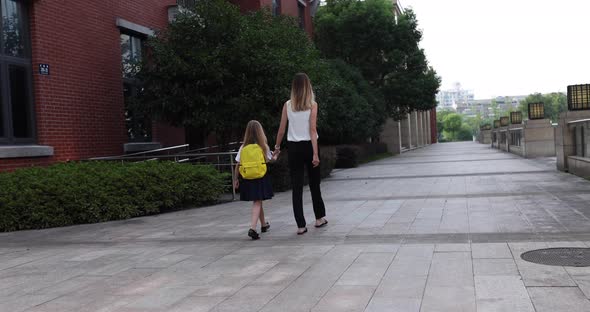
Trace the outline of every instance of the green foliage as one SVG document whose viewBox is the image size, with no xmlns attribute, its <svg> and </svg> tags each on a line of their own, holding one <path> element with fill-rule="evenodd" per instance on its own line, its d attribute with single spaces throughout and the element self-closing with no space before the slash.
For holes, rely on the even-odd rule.
<svg viewBox="0 0 590 312">
<path fill-rule="evenodd" d="M 319 54 L 304 32 L 297 27 L 294 18 L 285 16 L 273 17 L 267 9 L 246 15 L 241 14 L 236 6 L 224 0 L 198 1 L 193 11 L 199 14 L 188 13 L 180 14 L 175 22 L 147 43 L 152 51 L 149 59 L 138 76 L 144 81 L 145 89 L 139 109 L 146 111 L 156 119 L 163 120 L 174 125 L 191 127 L 217 133 L 222 141 L 236 133 L 240 133 L 248 120 L 257 119 L 269 130 L 276 128 L 284 100 L 289 96 L 289 88 L 294 72 L 312 72 L 319 62 Z"/>
<path fill-rule="evenodd" d="M 318 67 L 315 72 L 315 90 L 320 109 L 318 126 L 323 144 L 340 144 L 359 143 L 364 141 L 368 138 L 378 136 L 385 120 L 383 102 L 369 85 L 357 69 L 340 60 L 330 60 Z"/>
<path fill-rule="evenodd" d="M 468 124 L 463 123 L 461 126 L 461 127 L 457 133 L 456 134 L 456 140 L 459 141 L 472 141 L 473 139 L 473 132 L 471 128 Z"/>
<path fill-rule="evenodd" d="M 445 117 L 446 116 L 450 114 L 453 114 L 454 112 L 453 110 L 445 109 L 444 110 L 438 111 L 436 115 L 437 132 L 439 135 L 439 140 L 442 139 L 443 139 L 442 136 L 444 129 L 443 120 Z"/>
<path fill-rule="evenodd" d="M 418 45 L 422 37 L 415 14 L 409 9 L 396 22 L 391 1 L 379 0 L 358 1 L 354 0 L 330 0 L 319 9 L 315 19 L 315 41 L 322 54 L 329 58 L 339 58 L 359 68 L 363 75 L 378 94 L 383 97 L 386 115 L 398 120 L 413 110 L 427 110 L 436 106 L 435 96 L 440 85 L 440 79 L 428 64 L 424 52 Z"/>
<path fill-rule="evenodd" d="M 267 9 L 244 15 L 239 13 L 238 8 L 224 0 L 199 1 L 193 11 L 199 14 L 186 13 L 179 15 L 176 21 L 148 43 L 152 51 L 148 62 L 143 65 L 139 77 L 145 83 L 145 91 L 137 108 L 155 118 L 176 125 L 200 130 L 204 133 L 214 132 L 222 143 L 240 136 L 246 123 L 252 119 L 260 120 L 269 135 L 277 129 L 283 104 L 290 95 L 290 86 L 294 73 L 306 72 L 312 80 L 320 110 L 318 128 L 323 142 L 333 144 L 361 142 L 367 138 L 377 136 L 385 119 L 383 102 L 358 70 L 339 60 L 324 61 L 304 31 L 299 28 L 292 17 L 284 16 L 273 17 Z"/>
<path fill-rule="evenodd" d="M 536 93 L 528 96 L 520 102 L 519 110 L 523 113 L 523 119 L 525 116 L 528 117 L 528 103 L 544 103 L 545 117 L 546 119 L 550 119 L 553 122 L 557 122 L 559 118 L 559 114 L 563 112 L 567 111 L 567 98 L 566 94 L 559 92 L 553 92 L 555 93 L 545 94 Z"/>
<path fill-rule="evenodd" d="M 471 141 L 473 137 L 479 130 L 480 121 L 476 118 L 469 118 L 464 121 L 462 116 L 450 110 L 437 112 L 437 127 L 440 135 L 442 134 L 441 142 L 450 141 Z"/>
<path fill-rule="evenodd" d="M 443 126 L 445 130 L 450 132 L 453 133 L 457 132 L 461 129 L 462 123 L 462 119 L 461 115 L 454 113 L 453 113 L 445 116 L 444 115 L 443 122 Z"/>
<path fill-rule="evenodd" d="M 87 162 L 60 164 L 44 168 L 38 167 L 17 170 L 13 172 L 0 174 L 0 231 L 7 231 L 44 228 L 76 224 L 100 222 L 153 214 L 189 206 L 198 206 L 215 202 L 224 190 L 224 176 L 212 168 L 166 162 L 126 163 Z"/>
</svg>

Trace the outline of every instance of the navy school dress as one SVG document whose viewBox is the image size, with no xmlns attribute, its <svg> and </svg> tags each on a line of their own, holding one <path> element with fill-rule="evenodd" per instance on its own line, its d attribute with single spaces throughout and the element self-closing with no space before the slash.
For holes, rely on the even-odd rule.
<svg viewBox="0 0 590 312">
<path fill-rule="evenodd" d="M 239 187 L 240 191 L 240 201 L 249 201 L 266 200 L 271 199 L 274 195 L 272 188 L 271 180 L 267 165 L 267 172 L 264 177 L 257 179 L 249 180 L 241 178 Z M 240 156 L 243 145 L 238 152 L 235 160 L 240 163 Z M 269 150 L 265 159 L 269 160 L 273 157 Z"/>
</svg>

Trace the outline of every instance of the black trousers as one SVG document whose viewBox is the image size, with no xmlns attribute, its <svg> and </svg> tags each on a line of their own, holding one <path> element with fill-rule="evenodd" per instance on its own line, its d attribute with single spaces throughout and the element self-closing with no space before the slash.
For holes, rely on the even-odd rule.
<svg viewBox="0 0 590 312">
<path fill-rule="evenodd" d="M 292 188 L 292 199 L 294 216 L 298 227 L 302 228 L 306 226 L 306 221 L 304 217 L 302 196 L 304 180 L 304 167 L 307 167 L 308 173 L 309 183 L 312 199 L 315 218 L 318 219 L 325 217 L 325 206 L 321 195 L 320 184 L 321 177 L 320 172 L 320 165 L 314 168 L 312 163 L 313 157 L 313 149 L 311 141 L 293 142 L 288 141 L 288 157 Z"/>
</svg>

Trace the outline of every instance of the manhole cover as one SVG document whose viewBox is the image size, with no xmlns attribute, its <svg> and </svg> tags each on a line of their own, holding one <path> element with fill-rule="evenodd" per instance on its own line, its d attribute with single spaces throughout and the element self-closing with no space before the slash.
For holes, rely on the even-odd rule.
<svg viewBox="0 0 590 312">
<path fill-rule="evenodd" d="M 521 254 L 521 258 L 526 261 L 541 264 L 557 266 L 564 266 L 583 267 L 590 266 L 590 248 L 550 248 L 546 249 L 542 249 L 529 251 Z"/>
</svg>

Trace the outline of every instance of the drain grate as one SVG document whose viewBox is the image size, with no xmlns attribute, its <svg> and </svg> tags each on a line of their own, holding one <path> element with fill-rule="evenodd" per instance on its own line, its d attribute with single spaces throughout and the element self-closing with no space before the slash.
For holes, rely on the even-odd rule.
<svg viewBox="0 0 590 312">
<path fill-rule="evenodd" d="M 539 264 L 558 266 L 564 266 L 583 267 L 590 266 L 590 248 L 549 248 L 547 249 L 542 249 L 529 251 L 520 255 L 523 260 Z"/>
</svg>

